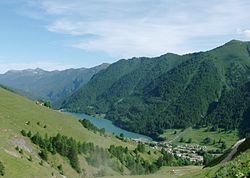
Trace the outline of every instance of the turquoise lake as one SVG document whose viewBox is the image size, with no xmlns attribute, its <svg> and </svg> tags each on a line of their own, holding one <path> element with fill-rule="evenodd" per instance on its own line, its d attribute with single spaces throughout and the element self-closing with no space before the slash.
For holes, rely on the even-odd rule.
<svg viewBox="0 0 250 178">
<path fill-rule="evenodd" d="M 95 117 L 84 114 L 74 113 L 67 113 L 69 114 L 80 119 L 86 119 L 88 120 L 97 127 L 100 128 L 104 128 L 106 132 L 112 133 L 116 135 L 124 134 L 125 137 L 130 138 L 138 139 L 139 138 L 147 140 L 151 140 L 153 139 L 149 137 L 144 135 L 128 131 L 127 131 L 116 126 L 112 123 L 112 121 L 105 119 L 95 118 Z"/>
</svg>

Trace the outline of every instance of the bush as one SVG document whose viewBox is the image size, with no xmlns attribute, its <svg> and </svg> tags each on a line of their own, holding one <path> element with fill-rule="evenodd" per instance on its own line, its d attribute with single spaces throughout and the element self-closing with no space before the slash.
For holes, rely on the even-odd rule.
<svg viewBox="0 0 250 178">
<path fill-rule="evenodd" d="M 62 164 L 58 165 L 57 167 L 61 175 L 65 174 L 64 173 L 63 169 Z"/>
<path fill-rule="evenodd" d="M 4 176 L 5 172 L 5 168 L 2 162 L 0 162 L 0 175 L 3 176 Z"/>
<path fill-rule="evenodd" d="M 207 137 L 203 139 L 203 143 L 206 144 L 210 144 L 211 142 L 211 138 Z"/>
<path fill-rule="evenodd" d="M 43 165 L 43 161 L 42 159 L 39 163 L 42 167 Z"/>
<path fill-rule="evenodd" d="M 24 136 L 27 136 L 27 134 L 25 130 L 21 130 L 21 134 Z"/>
<path fill-rule="evenodd" d="M 180 142 L 184 142 L 184 138 L 182 136 L 179 141 Z"/>
<path fill-rule="evenodd" d="M 30 130 L 27 134 L 27 135 L 29 138 L 33 135 L 32 134 Z"/>
<path fill-rule="evenodd" d="M 50 108 L 52 108 L 52 104 L 48 101 L 46 101 L 45 103 L 44 101 L 44 106 Z"/>
<path fill-rule="evenodd" d="M 22 154 L 23 154 L 23 149 L 19 149 L 19 153 Z"/>
<path fill-rule="evenodd" d="M 47 161 L 48 159 L 48 153 L 46 149 L 42 149 L 40 153 L 39 152 L 39 156 L 44 160 Z"/>
<path fill-rule="evenodd" d="M 188 143 L 192 143 L 192 138 L 189 138 L 187 142 Z"/>
<path fill-rule="evenodd" d="M 29 156 L 28 159 L 31 163 L 33 160 L 32 156 Z"/>
</svg>

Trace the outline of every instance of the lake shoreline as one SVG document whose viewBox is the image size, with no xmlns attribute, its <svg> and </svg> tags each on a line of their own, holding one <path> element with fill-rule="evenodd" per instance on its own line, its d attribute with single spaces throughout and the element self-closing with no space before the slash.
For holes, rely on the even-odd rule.
<svg viewBox="0 0 250 178">
<path fill-rule="evenodd" d="M 105 130 L 106 131 L 117 136 L 121 136 L 119 135 L 122 134 L 126 137 L 132 139 L 150 141 L 154 140 L 151 137 L 141 134 L 129 131 L 119 127 L 113 124 L 112 121 L 105 118 L 96 117 L 94 116 L 88 115 L 84 113 L 80 113 L 66 112 L 62 111 L 65 113 L 75 117 L 79 119 L 86 119 L 88 120 L 98 128 L 100 129 L 104 128 Z"/>
</svg>

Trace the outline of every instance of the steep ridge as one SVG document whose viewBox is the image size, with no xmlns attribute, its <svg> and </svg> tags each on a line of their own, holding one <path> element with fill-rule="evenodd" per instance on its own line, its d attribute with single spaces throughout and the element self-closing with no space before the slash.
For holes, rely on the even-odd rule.
<svg viewBox="0 0 250 178">
<path fill-rule="evenodd" d="M 218 101 L 224 93 L 240 86 L 249 81 L 250 71 L 250 60 L 249 53 L 250 43 L 233 40 L 224 45 L 207 52 L 194 53 L 181 56 L 173 54 L 168 54 L 155 58 L 134 58 L 127 60 L 121 60 L 109 66 L 106 70 L 102 71 L 96 75 L 84 86 L 70 97 L 63 102 L 62 108 L 77 112 L 85 112 L 90 114 L 99 113 L 105 113 L 107 118 L 112 120 L 115 124 L 126 129 L 154 136 L 158 135 L 163 129 L 172 128 L 182 128 L 190 126 L 194 126 L 199 127 L 203 124 L 202 120 L 206 117 L 213 103 Z"/>
</svg>

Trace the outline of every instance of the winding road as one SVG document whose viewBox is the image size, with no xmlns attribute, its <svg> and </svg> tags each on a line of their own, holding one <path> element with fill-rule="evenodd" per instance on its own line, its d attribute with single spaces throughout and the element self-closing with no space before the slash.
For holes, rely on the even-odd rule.
<svg viewBox="0 0 250 178">
<path fill-rule="evenodd" d="M 244 139 L 246 138 L 242 139 L 235 143 L 235 144 L 232 148 L 231 152 L 227 155 L 227 157 L 222 160 L 221 163 L 224 163 L 230 161 L 237 151 L 237 150 L 240 145 L 241 144 L 247 139 Z"/>
</svg>

